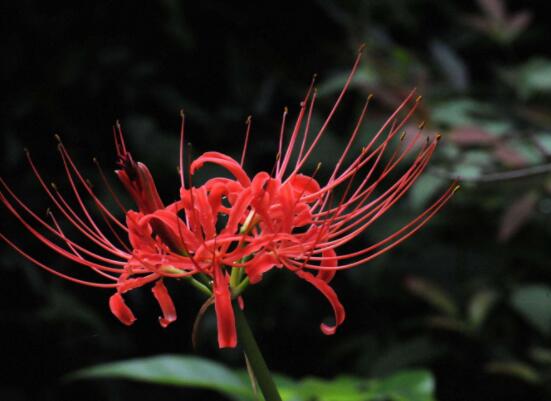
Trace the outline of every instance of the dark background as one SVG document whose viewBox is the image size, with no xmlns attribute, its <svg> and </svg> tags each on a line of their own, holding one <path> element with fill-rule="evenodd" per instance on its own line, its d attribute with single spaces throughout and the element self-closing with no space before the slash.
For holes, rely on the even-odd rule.
<svg viewBox="0 0 551 401">
<path fill-rule="evenodd" d="M 548 174 L 551 151 L 551 65 L 548 39 L 551 33 L 542 2 L 382 1 L 307 1 L 299 3 L 199 2 L 167 0 L 156 2 L 82 2 L 66 3 L 22 1 L 2 4 L 2 62 L 1 176 L 43 217 L 49 204 L 25 161 L 23 148 L 28 147 L 44 175 L 68 191 L 53 135 L 59 133 L 84 174 L 99 185 L 99 177 L 90 158 L 97 155 L 108 174 L 114 167 L 115 154 L 110 126 L 119 118 L 134 156 L 149 165 L 165 201 L 178 197 L 177 152 L 180 108 L 186 110 L 188 138 L 196 155 L 207 150 L 218 150 L 239 157 L 247 114 L 254 115 L 247 170 L 270 169 L 275 156 L 281 112 L 285 105 L 295 112 L 313 73 L 317 73 L 320 96 L 317 117 L 326 114 L 361 42 L 367 44 L 364 61 L 345 108 L 337 117 L 316 157 L 325 163 L 337 160 L 335 145 L 344 146 L 364 96 L 373 92 L 376 99 L 363 135 L 366 139 L 412 87 L 417 87 L 426 99 L 415 121 L 427 120 L 429 133 L 440 129 L 445 138 L 428 175 L 383 223 L 360 238 L 366 245 L 416 215 L 457 175 L 464 177 L 463 189 L 423 231 L 391 253 L 369 264 L 337 275 L 333 284 L 347 310 L 347 320 L 336 335 L 328 338 L 319 332 L 319 320 L 329 316 L 329 307 L 317 292 L 285 271 L 274 271 L 246 293 L 248 314 L 272 369 L 297 378 L 309 375 L 331 377 L 345 373 L 376 378 L 409 367 L 426 367 L 435 374 L 439 400 L 549 400 L 551 309 L 551 224 L 551 182 Z M 28 263 L 6 246 L 1 246 L 0 310 L 2 337 L 0 398 L 4 400 L 110 400 L 191 397 L 216 398 L 212 394 L 124 382 L 62 382 L 60 377 L 79 368 L 104 362 L 163 353 L 199 354 L 240 368 L 242 361 L 239 352 L 217 349 L 214 313 L 207 313 L 200 330 L 198 351 L 191 350 L 191 326 L 203 299 L 189 287 L 171 286 L 180 319 L 165 330 L 157 325 L 158 310 L 147 288 L 129 295 L 139 321 L 130 329 L 120 325 L 107 309 L 109 292 L 63 282 Z M 1 230 L 35 256 L 65 271 L 79 268 L 47 252 L 6 211 L 1 216 Z M 492 174 L 520 170 L 521 180 Z"/>
</svg>

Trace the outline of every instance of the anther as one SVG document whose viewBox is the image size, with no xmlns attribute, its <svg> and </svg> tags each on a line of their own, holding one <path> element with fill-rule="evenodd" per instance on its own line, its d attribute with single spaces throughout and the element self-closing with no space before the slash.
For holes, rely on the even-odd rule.
<svg viewBox="0 0 551 401">
<path fill-rule="evenodd" d="M 405 138 L 407 133 L 405 132 L 407 131 L 403 131 L 399 139 L 401 140 L 399 141 L 403 141 Z"/>
<path fill-rule="evenodd" d="M 461 185 L 456 185 L 453 190 L 452 193 L 452 194 L 459 190 L 461 187 Z"/>
<path fill-rule="evenodd" d="M 184 109 L 180 109 L 179 114 L 180 112 L 180 117 L 183 118 L 185 117 Z"/>
<path fill-rule="evenodd" d="M 423 129 L 425 126 L 425 121 L 421 121 L 418 125 L 418 129 Z"/>
<path fill-rule="evenodd" d="M 50 184 L 53 189 L 57 191 L 58 189 L 57 184 L 56 186 L 55 182 L 51 182 Z"/>
<path fill-rule="evenodd" d="M 358 54 L 362 54 L 362 53 L 366 47 L 366 43 L 362 43 L 358 49 Z"/>
<path fill-rule="evenodd" d="M 423 97 L 421 95 L 417 97 L 415 101 L 418 102 L 420 102 L 421 101 Z"/>
<path fill-rule="evenodd" d="M 368 102 L 372 100 L 374 96 L 372 93 L 370 93 L 367 98 L 367 100 Z"/>
<path fill-rule="evenodd" d="M 54 134 L 54 136 L 55 140 L 59 143 L 61 143 L 61 139 L 59 135 L 58 134 Z"/>
<path fill-rule="evenodd" d="M 437 140 L 435 141 L 440 141 L 440 140 L 442 137 L 443 136 L 439 133 L 436 133 L 435 139 Z"/>
</svg>

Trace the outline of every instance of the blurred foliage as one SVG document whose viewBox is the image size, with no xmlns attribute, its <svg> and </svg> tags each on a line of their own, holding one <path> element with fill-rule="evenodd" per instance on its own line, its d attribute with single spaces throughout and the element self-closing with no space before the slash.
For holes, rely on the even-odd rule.
<svg viewBox="0 0 551 401">
<path fill-rule="evenodd" d="M 140 359 L 115 362 L 83 369 L 68 376 L 70 380 L 81 379 L 124 379 L 163 385 L 186 387 L 197 387 L 220 392 L 233 399 L 246 401 L 257 399 L 259 395 L 254 393 L 247 373 L 243 371 L 233 371 L 222 365 L 202 358 L 184 356 L 163 355 Z M 296 381 L 282 376 L 276 376 L 276 382 L 284 401 L 433 401 L 434 383 L 431 374 L 425 371 L 405 371 L 380 379 L 371 379 L 367 380 L 349 376 L 341 376 L 333 380 L 326 380 L 310 377 L 300 381 Z"/>
<path fill-rule="evenodd" d="M 425 229 L 397 249 L 366 266 L 338 274 L 334 282 L 348 313 L 346 322 L 335 336 L 327 337 L 318 332 L 319 320 L 330 313 L 316 292 L 279 270 L 246 292 L 247 310 L 271 368 L 291 378 L 313 376 L 323 379 L 288 379 L 298 387 L 297 397 L 308 397 L 330 385 L 334 377 L 341 389 L 358 380 L 372 389 L 416 367 L 431 370 L 436 382 L 436 400 L 543 400 L 551 398 L 551 247 L 551 51 L 547 43 L 551 31 L 542 2 L 401 0 L 395 1 L 305 1 L 305 8 L 280 3 L 159 1 L 136 4 L 131 2 L 60 4 L 27 0 L 3 4 L 3 82 L 1 153 L 3 177 L 37 210 L 45 212 L 50 203 L 39 190 L 24 159 L 23 147 L 29 148 L 47 179 L 67 189 L 52 135 L 59 132 L 84 173 L 108 199 L 90 157 L 97 155 L 106 171 L 115 167 L 110 125 L 119 117 L 134 156 L 149 165 L 167 202 L 177 195 L 178 110 L 186 109 L 188 137 L 196 154 L 213 149 L 239 155 L 247 115 L 254 115 L 247 170 L 272 169 L 282 108 L 286 105 L 294 113 L 313 73 L 318 73 L 319 100 L 313 124 L 319 123 L 331 105 L 360 43 L 368 45 L 348 102 L 331 125 L 313 163 L 331 164 L 351 131 L 364 97 L 375 94 L 361 138 L 365 141 L 414 86 L 425 99 L 408 132 L 425 120 L 427 134 L 440 131 L 444 138 L 430 169 L 382 224 L 367 232 L 357 246 L 373 243 L 430 203 L 452 178 L 461 177 L 463 189 Z M 121 327 L 107 311 L 107 293 L 62 282 L 29 265 L 5 246 L 0 250 L 3 343 L 0 400 L 105 400 L 177 398 L 216 399 L 217 395 L 198 389 L 166 387 L 116 381 L 65 383 L 58 378 L 77 369 L 107 361 L 163 354 L 191 354 L 190 328 L 202 300 L 191 291 L 173 289 L 180 319 L 166 331 L 157 326 L 157 307 L 147 290 L 128 294 L 140 320 L 131 328 Z M 214 316 L 210 310 L 202 321 L 197 354 L 241 367 L 240 353 L 216 349 Z M 3 213 L 0 230 L 33 254 L 63 270 L 78 268 L 48 253 Z M 420 380 L 432 391 L 430 375 L 420 372 Z"/>
</svg>

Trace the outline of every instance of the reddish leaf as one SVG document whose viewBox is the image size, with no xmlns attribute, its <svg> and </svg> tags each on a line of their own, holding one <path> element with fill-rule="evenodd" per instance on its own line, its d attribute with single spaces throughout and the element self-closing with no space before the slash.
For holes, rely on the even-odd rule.
<svg viewBox="0 0 551 401">
<path fill-rule="evenodd" d="M 460 146 L 478 146 L 491 145 L 497 142 L 497 138 L 488 132 L 478 127 L 472 127 L 466 126 L 454 129 L 448 136 L 449 140 Z"/>
<path fill-rule="evenodd" d="M 499 160 L 505 165 L 509 167 L 517 168 L 526 166 L 527 162 L 523 156 L 518 152 L 514 149 L 505 144 L 501 143 L 495 147 L 494 152 L 494 156 Z"/>
<path fill-rule="evenodd" d="M 519 198 L 517 199 L 507 208 L 502 217 L 498 234 L 498 240 L 502 242 L 508 241 L 530 218 L 535 208 L 538 198 L 535 192 L 529 192 L 524 194 Z"/>
</svg>

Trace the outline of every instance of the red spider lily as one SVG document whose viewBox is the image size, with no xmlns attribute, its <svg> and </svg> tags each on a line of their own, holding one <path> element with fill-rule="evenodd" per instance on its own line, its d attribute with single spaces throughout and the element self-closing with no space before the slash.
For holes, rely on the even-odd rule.
<svg viewBox="0 0 551 401">
<path fill-rule="evenodd" d="M 166 206 L 158 195 L 152 175 L 144 164 L 133 160 L 125 145 L 120 127 L 114 131 L 120 169 L 115 172 L 136 204 L 138 210 L 126 210 L 108 185 L 109 190 L 125 215 L 125 222 L 121 221 L 108 210 L 84 178 L 61 142 L 58 146 L 76 206 L 72 206 L 55 185 L 48 186 L 27 151 L 27 159 L 38 181 L 58 211 L 92 246 L 84 246 L 66 235 L 52 212 L 48 212 L 51 222 L 43 219 L 23 202 L 1 178 L 0 200 L 14 216 L 41 242 L 66 258 L 99 274 L 106 282 L 87 281 L 61 272 L 37 260 L 0 233 L 3 240 L 33 263 L 65 279 L 85 285 L 116 290 L 109 300 L 110 310 L 123 324 L 131 325 L 136 318 L 124 301 L 123 293 L 149 284 L 162 312 L 160 323 L 164 328 L 177 318 L 175 307 L 164 283 L 165 278 L 186 279 L 209 295 L 214 302 L 218 325 L 219 347 L 235 347 L 237 340 L 232 302 L 248 284 L 260 282 L 264 273 L 276 267 L 288 269 L 317 288 L 329 301 L 335 313 L 335 326 L 321 324 L 321 331 L 332 335 L 345 318 L 345 311 L 329 283 L 337 271 L 362 265 L 394 247 L 412 235 L 429 221 L 451 197 L 457 187 L 454 183 L 435 203 L 399 230 L 378 242 L 354 252 L 336 252 L 339 248 L 355 239 L 388 211 L 408 190 L 424 171 L 438 143 L 439 135 L 422 141 L 421 128 L 406 144 L 401 134 L 420 101 L 412 92 L 356 155 L 351 157 L 371 96 L 366 102 L 345 148 L 323 185 L 315 178 L 320 166 L 310 176 L 300 173 L 315 151 L 350 84 L 360 60 L 359 54 L 347 81 L 329 114 L 316 134 L 309 138 L 310 124 L 317 93 L 312 84 L 306 94 L 288 140 L 284 141 L 287 113 L 285 109 L 279 140 L 279 148 L 273 173 L 260 172 L 251 178 L 243 169 L 251 124 L 249 118 L 240 162 L 222 153 L 208 151 L 189 164 L 189 185 L 184 184 L 184 119 L 182 114 L 180 153 L 180 195 L 178 200 Z M 191 186 L 191 176 L 206 163 L 216 164 L 230 172 L 233 178 L 213 178 L 199 186 Z M 85 203 L 84 194 L 91 198 L 96 210 L 94 214 Z M 393 142 L 399 142 L 389 157 L 384 157 Z M 407 168 L 395 174 L 402 162 L 408 162 Z M 109 228 L 110 235 L 100 229 L 100 225 Z M 217 228 L 222 217 L 225 223 L 222 229 Z M 104 223 L 96 221 L 98 213 Z M 107 181 L 100 169 L 102 180 Z"/>
</svg>

